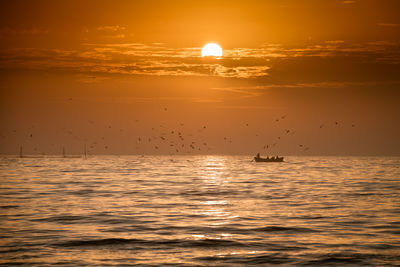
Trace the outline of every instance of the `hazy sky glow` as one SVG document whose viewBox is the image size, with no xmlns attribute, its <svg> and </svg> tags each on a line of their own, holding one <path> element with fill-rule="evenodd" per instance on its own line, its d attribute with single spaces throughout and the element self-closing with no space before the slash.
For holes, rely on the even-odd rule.
<svg viewBox="0 0 400 267">
<path fill-rule="evenodd" d="M 0 12 L 0 65 L 1 115 L 0 153 L 16 154 L 22 144 L 26 153 L 60 153 L 63 145 L 72 153 L 79 153 L 85 143 L 93 154 L 184 154 L 188 153 L 235 154 L 273 153 L 311 155 L 399 155 L 400 75 L 400 3 L 395 0 L 335 1 L 283 1 L 23 1 L 2 2 Z M 201 58 L 201 47 L 210 42 L 218 43 L 223 49 L 223 58 Z M 195 149 L 190 147 L 191 142 L 196 142 Z"/>
</svg>

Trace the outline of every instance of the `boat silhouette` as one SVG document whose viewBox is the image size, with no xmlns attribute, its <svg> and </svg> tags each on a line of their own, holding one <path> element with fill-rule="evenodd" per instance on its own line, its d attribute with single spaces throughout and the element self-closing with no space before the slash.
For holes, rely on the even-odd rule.
<svg viewBox="0 0 400 267">
<path fill-rule="evenodd" d="M 257 162 L 283 162 L 284 157 L 277 157 L 279 156 L 268 158 L 270 157 L 264 158 L 260 157 L 260 155 L 261 154 L 257 153 L 257 156 L 254 157 L 254 161 Z"/>
</svg>

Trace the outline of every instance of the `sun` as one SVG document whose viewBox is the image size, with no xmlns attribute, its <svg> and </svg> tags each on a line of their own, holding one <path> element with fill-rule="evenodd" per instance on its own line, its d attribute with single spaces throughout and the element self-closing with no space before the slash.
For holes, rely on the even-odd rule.
<svg viewBox="0 0 400 267">
<path fill-rule="evenodd" d="M 218 44 L 214 43 L 208 43 L 202 48 L 201 55 L 203 57 L 209 56 L 216 57 L 222 57 L 223 54 L 222 49 Z"/>
</svg>

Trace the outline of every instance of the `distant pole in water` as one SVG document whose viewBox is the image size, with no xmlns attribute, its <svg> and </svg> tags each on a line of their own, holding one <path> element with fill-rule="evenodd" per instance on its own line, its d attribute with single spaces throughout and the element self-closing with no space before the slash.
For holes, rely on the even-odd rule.
<svg viewBox="0 0 400 267">
<path fill-rule="evenodd" d="M 65 158 L 66 157 L 65 148 L 63 145 L 63 157 Z"/>
<path fill-rule="evenodd" d="M 84 144 L 84 158 L 87 159 L 87 153 L 86 144 Z"/>
<path fill-rule="evenodd" d="M 23 153 L 22 146 L 20 146 L 20 156 L 19 154 L 20 158 L 23 158 Z"/>
</svg>

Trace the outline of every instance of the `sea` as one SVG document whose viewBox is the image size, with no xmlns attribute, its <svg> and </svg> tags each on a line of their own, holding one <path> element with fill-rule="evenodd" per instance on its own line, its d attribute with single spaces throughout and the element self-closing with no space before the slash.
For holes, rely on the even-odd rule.
<svg viewBox="0 0 400 267">
<path fill-rule="evenodd" d="M 255 163 L 250 156 L 191 155 L 187 156 L 90 156 L 86 158 L 59 158 L 55 157 L 27 158 L 4 156 L 0 159 L 0 264 L 4 266 L 22 265 L 33 266 L 245 266 L 253 265 L 270 266 L 274 265 L 293 266 L 400 266 L 400 157 L 285 157 L 284 163 Z"/>
</svg>

